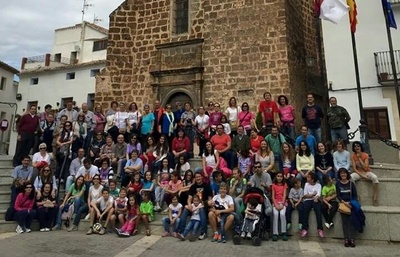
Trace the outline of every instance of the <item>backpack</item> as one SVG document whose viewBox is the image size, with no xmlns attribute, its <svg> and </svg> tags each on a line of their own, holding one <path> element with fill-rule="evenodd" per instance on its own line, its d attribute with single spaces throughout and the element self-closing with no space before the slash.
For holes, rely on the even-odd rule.
<svg viewBox="0 0 400 257">
<path fill-rule="evenodd" d="M 71 220 L 74 212 L 74 205 L 73 203 L 69 203 L 65 205 L 62 211 L 61 220 L 67 221 Z"/>
</svg>

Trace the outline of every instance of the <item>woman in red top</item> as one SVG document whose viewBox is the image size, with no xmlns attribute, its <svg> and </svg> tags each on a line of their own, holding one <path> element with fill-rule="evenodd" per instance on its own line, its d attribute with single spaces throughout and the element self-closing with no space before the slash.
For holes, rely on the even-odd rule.
<svg viewBox="0 0 400 257">
<path fill-rule="evenodd" d="M 250 136 L 250 143 L 251 147 L 250 154 L 253 155 L 258 151 L 260 147 L 261 141 L 265 140 L 264 139 L 262 136 L 258 135 L 256 129 L 251 129 Z"/>
<path fill-rule="evenodd" d="M 29 180 L 24 186 L 24 191 L 19 194 L 16 199 L 14 206 L 15 211 L 14 218 L 18 223 L 16 230 L 17 233 L 20 234 L 25 232 L 27 233 L 32 232 L 30 228 L 32 221 L 35 216 L 35 212 L 33 209 L 35 201 L 35 191 L 34 187 Z"/>
<path fill-rule="evenodd" d="M 133 194 L 131 193 L 138 194 L 143 187 L 143 185 L 140 178 L 140 173 L 135 173 L 132 177 L 130 182 L 128 186 L 128 194 Z"/>
<path fill-rule="evenodd" d="M 178 158 L 183 155 L 187 158 L 185 159 L 189 159 L 190 155 L 189 156 L 190 146 L 190 142 L 189 138 L 185 136 L 185 133 L 183 129 L 181 128 L 179 128 L 177 132 L 177 137 L 174 138 L 172 142 L 172 152 L 175 158 L 176 159 L 180 159 Z"/>
<path fill-rule="evenodd" d="M 157 144 L 156 144 L 154 139 L 152 136 L 148 136 L 146 140 L 146 150 L 140 157 L 143 163 L 143 167 L 146 163 L 148 166 L 150 170 L 152 168 L 153 162 L 155 158 L 153 154 L 154 150 L 155 151 Z"/>
</svg>

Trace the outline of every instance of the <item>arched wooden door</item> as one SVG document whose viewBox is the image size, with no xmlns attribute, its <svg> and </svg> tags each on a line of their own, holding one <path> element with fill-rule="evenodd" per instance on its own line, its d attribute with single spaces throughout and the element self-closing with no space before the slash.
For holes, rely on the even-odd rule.
<svg viewBox="0 0 400 257">
<path fill-rule="evenodd" d="M 180 92 L 178 92 L 169 97 L 169 99 L 164 103 L 167 104 L 171 104 L 172 109 L 175 110 L 176 108 L 176 102 L 181 102 L 181 103 L 183 107 L 185 102 L 190 102 L 192 105 L 193 107 L 193 102 L 189 95 L 185 94 L 187 93 Z"/>
</svg>

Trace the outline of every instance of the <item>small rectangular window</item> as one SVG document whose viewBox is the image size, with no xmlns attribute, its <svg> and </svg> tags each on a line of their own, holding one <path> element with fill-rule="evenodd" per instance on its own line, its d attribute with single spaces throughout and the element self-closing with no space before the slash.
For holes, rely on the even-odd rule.
<svg viewBox="0 0 400 257">
<path fill-rule="evenodd" d="M 103 50 L 107 48 L 107 40 L 101 40 L 99 41 L 95 41 L 93 44 L 93 52 L 96 51 L 98 51 Z"/>
<path fill-rule="evenodd" d="M 58 53 L 54 55 L 54 62 L 61 62 L 61 53 Z"/>
<path fill-rule="evenodd" d="M 100 69 L 94 69 L 90 70 L 90 77 L 94 77 L 100 73 Z"/>
<path fill-rule="evenodd" d="M 5 77 L 1 77 L 0 88 L 0 90 L 5 90 L 7 79 Z"/>
<path fill-rule="evenodd" d="M 31 78 L 30 83 L 30 85 L 37 85 L 39 82 L 39 78 Z"/>
<path fill-rule="evenodd" d="M 173 31 L 174 34 L 180 34 L 187 33 L 189 30 L 189 0 L 175 0 L 174 2 L 173 11 L 173 15 L 174 19 L 173 20 L 174 24 Z"/>
<path fill-rule="evenodd" d="M 66 80 L 71 80 L 75 79 L 75 72 L 69 72 L 71 73 L 67 73 L 66 76 Z"/>
</svg>

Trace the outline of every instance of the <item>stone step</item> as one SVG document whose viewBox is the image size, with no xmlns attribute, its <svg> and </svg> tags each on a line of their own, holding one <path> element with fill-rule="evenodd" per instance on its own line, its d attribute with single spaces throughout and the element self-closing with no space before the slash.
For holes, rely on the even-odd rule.
<svg viewBox="0 0 400 257">
<path fill-rule="evenodd" d="M 377 178 L 385 178 L 383 177 L 390 178 L 400 178 L 400 166 L 398 165 L 382 163 L 375 163 L 375 164 L 371 166 L 372 171 L 379 177 Z"/>
<path fill-rule="evenodd" d="M 11 166 L 13 165 L 6 164 L 8 165 L 0 166 L 0 176 L 6 176 L 10 177 L 14 169 L 15 168 Z"/>
<path fill-rule="evenodd" d="M 400 242 L 400 207 L 386 206 L 375 207 L 371 206 L 362 206 L 366 216 L 366 225 L 363 234 L 357 233 L 356 235 L 356 239 L 384 241 Z M 324 231 L 327 238 L 341 239 L 343 236 L 340 213 L 337 213 L 334 219 L 334 227 L 327 229 L 324 225 Z M 301 240 L 300 233 L 297 229 L 298 223 L 298 214 L 296 210 L 292 214 L 292 229 L 287 232 L 292 238 L 288 240 Z M 159 235 L 164 232 L 161 220 L 164 215 L 162 214 L 156 214 L 156 219 L 150 225 L 152 233 Z M 309 232 L 308 237 L 318 238 L 317 232 L 317 228 L 315 216 L 311 210 L 309 218 Z M 3 218 L 0 222 L 0 233 L 11 232 L 15 231 L 17 225 L 16 221 L 6 222 Z M 72 232 L 75 233 L 85 233 L 89 228 L 89 221 L 82 219 L 79 226 L 78 232 Z M 35 231 L 39 230 L 38 222 L 35 220 L 32 225 L 32 230 Z M 208 226 L 208 236 L 211 236 L 212 230 Z M 4 216 L 4 210 L 0 210 L 0 216 Z M 139 226 L 140 233 L 144 233 L 143 228 Z M 232 237 L 233 232 L 227 234 Z M 66 230 L 64 224 L 62 230 Z"/>
<path fill-rule="evenodd" d="M 11 178 L 11 174 L 1 174 L 0 172 L 0 183 L 7 183 L 11 184 L 13 181 L 12 176 Z"/>
<path fill-rule="evenodd" d="M 6 210 L 10 205 L 10 199 L 6 200 L 0 200 L 0 210 Z M 4 216 L 0 217 L 3 219 L 4 219 Z"/>
<path fill-rule="evenodd" d="M 6 191 L 0 191 L 0 201 L 10 201 L 11 195 L 11 193 L 10 188 Z M 0 214 L 0 221 L 3 218 Z"/>
<path fill-rule="evenodd" d="M 366 225 L 363 233 L 356 233 L 356 239 L 371 240 L 387 241 L 400 242 L 400 207 L 390 206 L 381 206 L 377 207 L 371 206 L 362 206 L 366 217 Z M 334 227 L 329 229 L 324 226 L 324 231 L 327 238 L 343 238 L 343 231 L 342 229 L 341 214 L 336 212 L 334 219 Z M 301 239 L 300 233 L 297 229 L 298 223 L 298 212 L 294 211 L 292 214 L 292 229 L 287 233 L 297 240 Z M 309 236 L 314 237 L 318 237 L 317 232 L 317 225 L 314 213 L 311 210 L 309 217 Z M 325 222 L 323 218 L 323 223 Z"/>
<path fill-rule="evenodd" d="M 398 189 L 400 188 L 400 178 L 379 178 L 378 204 L 385 206 L 396 206 L 400 207 L 400 198 L 396 197 L 398 193 Z M 363 205 L 373 205 L 372 194 L 373 190 L 372 189 L 373 186 L 371 182 L 362 180 L 356 182 L 357 192 L 360 198 L 360 203 Z"/>
<path fill-rule="evenodd" d="M 4 155 L 0 155 L 0 167 L 7 166 L 13 166 L 12 163 L 13 165 L 12 159 L 13 161 L 13 156 Z"/>
</svg>

